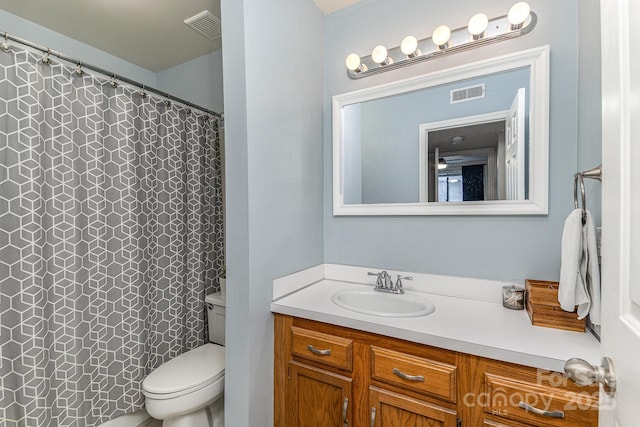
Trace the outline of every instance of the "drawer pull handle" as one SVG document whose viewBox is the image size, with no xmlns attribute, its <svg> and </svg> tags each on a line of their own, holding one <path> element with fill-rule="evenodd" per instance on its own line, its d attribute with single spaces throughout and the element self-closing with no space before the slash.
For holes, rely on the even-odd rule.
<svg viewBox="0 0 640 427">
<path fill-rule="evenodd" d="M 329 355 L 331 354 L 331 350 L 329 349 L 325 349 L 323 350 L 317 349 L 313 346 L 308 344 L 307 349 L 310 351 L 314 354 L 317 355 Z"/>
<path fill-rule="evenodd" d="M 371 420 L 370 427 L 375 427 L 376 409 L 376 407 L 372 407 L 371 412 Z"/>
<path fill-rule="evenodd" d="M 344 400 L 342 415 L 343 419 L 343 423 L 344 427 L 348 427 L 348 420 L 347 416 L 348 404 L 349 400 L 348 397 L 345 397 Z"/>
<path fill-rule="evenodd" d="M 394 374 L 404 379 L 411 381 L 420 382 L 424 382 L 425 380 L 424 376 L 420 375 L 409 375 L 404 373 L 398 369 L 393 367 L 392 371 Z"/>
<path fill-rule="evenodd" d="M 531 412 L 535 414 L 544 416 L 552 418 L 560 418 L 564 419 L 565 415 L 563 411 L 549 411 L 543 410 L 533 407 L 529 405 L 524 402 L 520 401 L 518 406 L 528 412 Z"/>
</svg>

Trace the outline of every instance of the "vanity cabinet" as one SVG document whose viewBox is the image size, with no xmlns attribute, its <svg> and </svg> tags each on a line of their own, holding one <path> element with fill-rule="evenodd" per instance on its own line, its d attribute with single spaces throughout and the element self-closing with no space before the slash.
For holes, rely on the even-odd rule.
<svg viewBox="0 0 640 427">
<path fill-rule="evenodd" d="M 275 314 L 275 351 L 274 380 L 275 388 L 274 427 L 403 427 L 407 426 L 418 427 L 584 427 L 597 426 L 598 410 L 598 390 L 597 386 L 579 387 L 561 374 L 409 342 L 393 338 L 280 314 Z"/>
<path fill-rule="evenodd" d="M 353 341 L 312 329 L 289 326 L 290 352 L 292 360 L 288 360 L 286 397 L 287 407 L 285 425 L 302 427 L 335 426 L 352 426 L 350 406 L 352 399 L 352 387 Z"/>
<path fill-rule="evenodd" d="M 351 378 L 340 375 L 324 370 L 291 361 L 289 365 L 289 371 L 290 385 L 287 398 L 289 405 L 287 425 L 302 427 L 333 426 L 350 425 L 349 404 L 352 398 Z"/>
</svg>

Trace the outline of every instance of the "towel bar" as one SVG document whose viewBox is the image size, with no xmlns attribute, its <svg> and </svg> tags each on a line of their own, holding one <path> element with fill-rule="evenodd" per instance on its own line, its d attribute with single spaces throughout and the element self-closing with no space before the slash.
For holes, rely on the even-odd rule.
<svg viewBox="0 0 640 427">
<path fill-rule="evenodd" d="M 574 206 L 576 209 L 579 208 L 578 196 L 578 183 L 580 184 L 580 188 L 582 207 L 582 220 L 583 226 L 586 222 L 587 215 L 586 206 L 586 199 L 584 183 L 584 178 L 595 179 L 602 182 L 602 164 L 596 167 L 585 171 L 579 172 L 574 175 Z"/>
</svg>

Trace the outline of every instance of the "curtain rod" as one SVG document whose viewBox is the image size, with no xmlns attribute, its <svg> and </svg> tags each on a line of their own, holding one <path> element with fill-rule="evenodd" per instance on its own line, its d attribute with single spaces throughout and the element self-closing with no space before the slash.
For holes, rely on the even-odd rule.
<svg viewBox="0 0 640 427">
<path fill-rule="evenodd" d="M 222 114 L 197 105 L 167 93 L 128 78 L 120 76 L 115 73 L 70 57 L 60 52 L 52 50 L 47 47 L 42 46 L 35 43 L 12 35 L 7 32 L 0 32 L 4 34 L 5 42 L 2 47 L 2 50 L 5 50 L 6 40 L 11 40 L 18 43 L 40 51 L 47 54 L 55 56 L 62 60 L 75 64 L 82 68 L 86 68 L 107 76 L 111 77 L 125 83 L 159 95 L 169 100 L 183 104 L 190 108 L 197 109 L 214 116 L 218 118 L 223 118 Z"/>
</svg>

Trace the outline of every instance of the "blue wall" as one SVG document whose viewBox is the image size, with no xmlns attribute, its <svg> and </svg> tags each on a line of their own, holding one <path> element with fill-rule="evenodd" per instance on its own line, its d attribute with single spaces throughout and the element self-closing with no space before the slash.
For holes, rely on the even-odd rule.
<svg viewBox="0 0 640 427">
<path fill-rule="evenodd" d="M 224 112 L 222 51 L 216 51 L 157 73 L 157 84 L 160 89 L 176 96 L 217 112 Z"/>
<path fill-rule="evenodd" d="M 578 133 L 578 170 L 588 170 L 602 163 L 602 106 L 601 83 L 601 51 L 600 2 L 596 0 L 580 0 L 579 5 L 579 34 L 580 38 L 579 55 L 579 67 L 578 82 L 579 86 L 578 117 L 579 126 Z M 592 180 L 585 180 L 587 207 L 593 215 L 597 226 L 601 225 L 601 194 L 602 183 Z"/>
<path fill-rule="evenodd" d="M 323 259 L 322 136 L 323 16 L 311 0 L 222 0 L 226 142 L 227 262 L 228 277 L 226 353 L 225 425 L 237 427 L 271 426 L 273 418 L 273 323 L 269 305 L 272 298 L 272 279 L 321 263 Z"/>
<path fill-rule="evenodd" d="M 526 278 L 558 279 L 560 266 L 560 240 L 564 219 L 573 206 L 573 174 L 577 168 L 577 95 L 578 59 L 577 1 L 531 0 L 530 5 L 539 17 L 538 27 L 527 36 L 355 81 L 348 79 L 344 67 L 344 58 L 353 51 L 365 56 L 375 44 L 397 46 L 405 35 L 412 34 L 419 38 L 428 37 L 433 29 L 444 22 L 452 28 L 464 27 L 471 15 L 481 10 L 489 16 L 504 15 L 514 2 L 510 0 L 495 0 L 479 3 L 474 0 L 464 0 L 434 4 L 423 0 L 365 0 L 355 5 L 327 16 L 325 20 L 325 166 L 325 226 L 324 257 L 327 262 L 431 273 L 513 280 L 522 280 Z M 336 217 L 332 216 L 331 96 L 492 57 L 547 44 L 551 46 L 550 165 L 549 214 L 544 216 L 427 217 Z"/>
<path fill-rule="evenodd" d="M 346 204 L 362 204 L 362 104 L 352 104 L 344 107 L 342 116 L 345 123 L 349 123 L 349 126 L 345 126 L 343 136 L 345 143 L 343 146 L 343 167 L 344 181 L 343 185 L 344 191 L 344 200 Z"/>
</svg>

